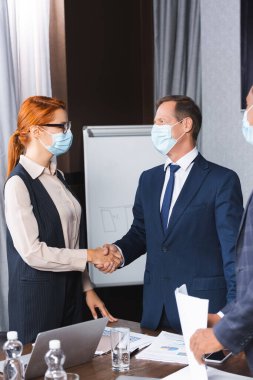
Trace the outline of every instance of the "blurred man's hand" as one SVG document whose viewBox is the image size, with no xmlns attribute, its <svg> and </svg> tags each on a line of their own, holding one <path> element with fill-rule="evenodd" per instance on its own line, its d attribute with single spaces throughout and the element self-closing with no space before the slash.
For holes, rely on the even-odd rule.
<svg viewBox="0 0 253 380">
<path fill-rule="evenodd" d="M 204 329 L 198 329 L 192 336 L 190 340 L 190 348 L 194 355 L 196 359 L 200 364 L 204 364 L 204 354 L 206 354 L 218 351 L 222 349 L 223 349 L 223 347 L 220 343 L 215 336 L 212 328 L 208 328 Z"/>
</svg>

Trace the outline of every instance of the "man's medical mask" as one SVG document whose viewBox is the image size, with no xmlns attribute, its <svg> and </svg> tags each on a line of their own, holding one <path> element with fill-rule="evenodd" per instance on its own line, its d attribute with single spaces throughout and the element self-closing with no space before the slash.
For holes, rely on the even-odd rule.
<svg viewBox="0 0 253 380">
<path fill-rule="evenodd" d="M 242 132 L 246 141 L 251 144 L 253 144 L 253 125 L 250 125 L 248 120 L 247 115 L 248 111 L 253 107 L 253 105 L 247 110 L 245 110 L 242 123 Z"/>
<path fill-rule="evenodd" d="M 45 130 L 45 132 L 49 134 L 52 138 L 52 145 L 48 145 L 44 144 L 40 139 L 41 144 L 51 153 L 56 156 L 58 156 L 67 152 L 72 144 L 73 138 L 72 132 L 69 130 L 65 133 L 62 132 L 54 134 L 49 132 Z"/>
<path fill-rule="evenodd" d="M 183 133 L 178 139 L 174 139 L 172 136 L 172 129 L 175 125 L 179 124 L 182 120 L 172 125 L 168 124 L 164 125 L 160 125 L 154 124 L 152 128 L 151 134 L 151 138 L 154 146 L 158 151 L 164 155 L 167 155 L 168 153 L 175 145 L 185 134 L 186 132 Z"/>
</svg>

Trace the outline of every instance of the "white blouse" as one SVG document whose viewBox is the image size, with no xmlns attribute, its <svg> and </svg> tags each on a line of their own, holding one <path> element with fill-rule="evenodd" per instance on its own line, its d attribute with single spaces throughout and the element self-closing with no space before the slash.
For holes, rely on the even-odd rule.
<svg viewBox="0 0 253 380">
<path fill-rule="evenodd" d="M 79 232 L 81 213 L 81 206 L 71 193 L 58 178 L 56 174 L 56 164 L 51 161 L 50 168 L 46 168 L 33 161 L 26 156 L 20 155 L 20 163 L 33 179 L 38 178 L 50 196 L 56 207 L 60 217 L 66 248 L 49 247 L 46 243 L 39 241 L 39 231 L 37 221 L 34 215 L 29 193 L 22 179 L 18 176 L 11 177 L 7 182 L 5 188 L 5 215 L 7 225 L 13 240 L 14 246 L 24 261 L 30 266 L 39 270 L 59 272 L 68 271 L 79 271 L 83 272 L 83 286 L 84 292 L 92 288 L 88 273 L 86 269 L 87 259 L 87 249 L 79 249 Z"/>
</svg>

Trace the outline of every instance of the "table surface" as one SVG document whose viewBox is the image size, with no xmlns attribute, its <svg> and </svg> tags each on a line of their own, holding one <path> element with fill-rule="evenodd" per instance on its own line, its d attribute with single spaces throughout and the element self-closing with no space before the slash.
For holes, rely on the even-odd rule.
<svg viewBox="0 0 253 380">
<path fill-rule="evenodd" d="M 115 380 L 120 374 L 111 370 L 111 354 L 105 355 L 94 357 L 92 361 L 78 366 L 73 367 L 68 369 L 67 372 L 74 372 L 80 374 L 80 379 L 91 380 Z M 133 356 L 130 363 L 130 370 L 124 373 L 125 375 L 134 376 L 141 376 L 162 378 L 184 367 L 184 365 L 159 362 L 137 359 Z M 219 369 L 222 370 L 233 373 L 252 377 L 249 370 L 244 354 L 240 354 L 231 357 L 223 364 L 210 365 Z M 118 320 L 118 322 L 108 324 L 108 326 L 112 326 L 129 327 L 131 331 L 142 333 L 154 336 L 158 335 L 160 331 L 153 331 L 140 328 L 139 323 L 125 320 Z M 26 345 L 24 349 L 24 353 L 27 353 L 31 351 L 31 345 Z M 0 353 L 0 359 L 3 359 L 3 354 Z M 43 380 L 42 376 L 39 380 Z"/>
</svg>

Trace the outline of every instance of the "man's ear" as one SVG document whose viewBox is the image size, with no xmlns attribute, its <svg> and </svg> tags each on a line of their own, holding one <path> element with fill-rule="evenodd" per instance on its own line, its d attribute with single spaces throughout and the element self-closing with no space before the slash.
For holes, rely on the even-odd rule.
<svg viewBox="0 0 253 380">
<path fill-rule="evenodd" d="M 191 118 L 190 117 L 186 117 L 185 119 L 184 117 L 183 123 L 185 132 L 188 133 L 191 131 L 192 131 L 193 126 L 193 122 Z"/>
</svg>

